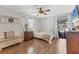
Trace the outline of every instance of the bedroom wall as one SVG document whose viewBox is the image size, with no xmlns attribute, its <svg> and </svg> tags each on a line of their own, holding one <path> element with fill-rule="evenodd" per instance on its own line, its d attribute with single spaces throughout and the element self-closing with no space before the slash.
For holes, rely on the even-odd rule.
<svg viewBox="0 0 79 59">
<path fill-rule="evenodd" d="M 34 18 L 34 28 L 36 31 L 34 32 L 46 32 L 51 34 L 51 33 L 56 37 L 58 37 L 58 31 L 57 24 L 57 20 L 55 16 L 54 17 L 50 17 L 42 18 L 43 17 L 39 18 Z"/>
<path fill-rule="evenodd" d="M 58 30 L 57 25 L 57 21 L 56 17 L 50 17 L 42 19 L 42 31 L 45 31 L 51 34 L 51 33 L 56 37 L 58 37 Z"/>
<path fill-rule="evenodd" d="M 19 24 L 0 24 L 0 30 L 1 32 L 8 31 L 12 31 L 16 30 L 19 31 L 23 31 L 23 20 L 25 19 L 22 14 L 19 13 L 9 9 L 2 6 L 0 6 L 0 15 L 7 16 L 19 17 Z"/>
</svg>

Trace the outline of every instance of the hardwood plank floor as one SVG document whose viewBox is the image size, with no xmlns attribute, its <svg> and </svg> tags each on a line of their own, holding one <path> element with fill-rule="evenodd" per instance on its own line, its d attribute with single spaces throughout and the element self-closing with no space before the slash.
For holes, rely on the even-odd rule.
<svg viewBox="0 0 79 59">
<path fill-rule="evenodd" d="M 22 42 L 8 47 L 4 48 L 0 53 L 3 54 L 22 54 L 26 53 L 29 47 L 33 44 L 33 40 L 31 40 L 27 42 Z"/>
<path fill-rule="evenodd" d="M 63 54 L 66 53 L 66 39 L 53 39 L 51 44 L 47 44 L 49 43 L 46 41 L 41 40 L 37 39 L 32 40 L 34 41 L 34 45 L 35 51 L 37 54 L 41 54 L 39 53 L 44 54 L 61 54 L 59 53 Z"/>
<path fill-rule="evenodd" d="M 48 42 L 43 40 L 38 39 L 34 39 L 32 40 L 31 40 L 27 42 L 21 42 L 20 44 L 16 44 L 12 46 L 5 48 L 0 52 L 2 54 L 55 54 L 62 53 L 66 53 L 66 40 L 64 39 L 53 39 L 51 44 L 48 44 Z"/>
</svg>

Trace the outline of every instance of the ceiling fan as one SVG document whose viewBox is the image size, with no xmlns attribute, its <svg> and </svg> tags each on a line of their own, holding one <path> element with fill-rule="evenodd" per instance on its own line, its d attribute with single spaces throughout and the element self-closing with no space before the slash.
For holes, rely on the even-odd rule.
<svg viewBox="0 0 79 59">
<path fill-rule="evenodd" d="M 50 9 L 44 10 L 42 8 L 38 8 L 38 12 L 34 12 L 37 13 L 37 16 L 42 15 L 47 15 L 47 12 L 50 12 Z"/>
</svg>

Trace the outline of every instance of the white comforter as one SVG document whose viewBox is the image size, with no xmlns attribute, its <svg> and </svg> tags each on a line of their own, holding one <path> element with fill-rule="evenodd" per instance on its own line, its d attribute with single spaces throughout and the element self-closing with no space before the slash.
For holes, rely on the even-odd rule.
<svg viewBox="0 0 79 59">
<path fill-rule="evenodd" d="M 48 41 L 50 44 L 51 42 L 51 41 L 53 38 L 54 37 L 52 33 L 40 32 L 36 33 L 34 33 L 34 37 L 42 39 Z"/>
</svg>

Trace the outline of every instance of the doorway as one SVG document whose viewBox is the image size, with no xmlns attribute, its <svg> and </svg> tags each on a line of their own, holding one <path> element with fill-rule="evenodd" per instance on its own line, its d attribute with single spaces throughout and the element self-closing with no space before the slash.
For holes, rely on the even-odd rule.
<svg viewBox="0 0 79 59">
<path fill-rule="evenodd" d="M 66 38 L 65 33 L 67 30 L 68 32 L 68 20 L 67 16 L 61 16 L 63 17 L 58 17 L 57 21 L 58 25 L 58 32 L 59 38 Z"/>
</svg>

